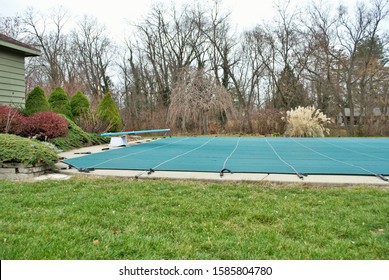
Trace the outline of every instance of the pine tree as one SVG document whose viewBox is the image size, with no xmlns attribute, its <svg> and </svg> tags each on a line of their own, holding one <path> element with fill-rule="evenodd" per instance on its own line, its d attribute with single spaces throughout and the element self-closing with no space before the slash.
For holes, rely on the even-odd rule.
<svg viewBox="0 0 389 280">
<path fill-rule="evenodd" d="M 110 92 L 106 92 L 103 98 L 98 105 L 97 109 L 97 113 L 101 119 L 102 120 L 110 123 L 110 126 L 108 130 L 110 132 L 120 131 L 122 127 L 121 119 L 119 111 L 114 101 Z"/>
<path fill-rule="evenodd" d="M 43 90 L 43 89 L 38 86 L 36 86 L 28 95 L 25 106 L 25 114 L 27 115 L 31 115 L 38 112 L 46 111 L 50 111 L 50 106 L 48 101 Z"/>
<path fill-rule="evenodd" d="M 306 101 L 308 100 L 306 92 L 302 84 L 295 75 L 291 67 L 287 64 L 281 73 L 279 78 L 277 82 L 277 88 L 273 98 L 274 108 L 288 110 L 300 106 L 306 106 L 308 102 Z"/>
<path fill-rule="evenodd" d="M 72 97 L 70 101 L 72 115 L 76 118 L 81 116 L 80 115 L 84 114 L 88 112 L 90 107 L 90 104 L 87 97 L 81 91 L 77 91 Z"/>
<path fill-rule="evenodd" d="M 71 119 L 73 119 L 69 98 L 68 97 L 64 90 L 60 87 L 56 87 L 51 94 L 48 100 L 49 103 L 52 110 L 57 113 L 66 115 L 67 116 Z"/>
</svg>

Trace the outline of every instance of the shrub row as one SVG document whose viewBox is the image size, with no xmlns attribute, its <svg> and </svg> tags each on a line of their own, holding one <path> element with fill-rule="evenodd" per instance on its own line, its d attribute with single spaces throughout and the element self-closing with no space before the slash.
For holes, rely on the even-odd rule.
<svg viewBox="0 0 389 280">
<path fill-rule="evenodd" d="M 46 140 L 67 135 L 68 129 L 68 122 L 64 118 L 57 114 L 49 111 L 43 112 L 39 112 L 27 117 L 21 114 L 17 109 L 7 106 L 0 106 L 0 133 L 10 133 L 25 137 L 34 137 L 40 140 Z"/>
<path fill-rule="evenodd" d="M 50 111 L 51 110 L 57 113 L 66 115 L 73 120 L 73 116 L 77 116 L 77 112 L 81 111 L 85 111 L 89 110 L 89 103 L 86 97 L 82 92 L 78 92 L 74 95 L 75 99 L 70 100 L 64 90 L 60 87 L 56 87 L 51 94 L 48 99 L 47 99 L 43 90 L 37 85 L 29 94 L 27 97 L 25 107 L 26 105 L 25 111 L 24 111 L 26 115 L 31 115 L 38 112 Z M 79 102 L 80 98 L 82 99 L 82 102 Z M 72 114 L 74 110 L 75 114 Z"/>
<path fill-rule="evenodd" d="M 110 93 L 106 93 L 98 105 L 95 111 L 90 109 L 90 104 L 87 97 L 80 91 L 76 92 L 70 100 L 64 90 L 60 87 L 56 87 L 47 100 L 43 90 L 38 85 L 30 93 L 27 98 L 25 112 L 26 115 L 31 115 L 38 112 L 47 111 L 53 111 L 59 114 L 65 115 L 69 119 L 77 122 L 77 124 L 84 128 L 83 122 L 87 120 L 85 128 L 91 127 L 90 117 L 93 116 L 92 128 L 94 130 L 89 132 L 120 131 L 122 127 L 121 117 L 118 109 Z M 95 131 L 96 128 L 103 128 L 103 131 Z"/>
</svg>

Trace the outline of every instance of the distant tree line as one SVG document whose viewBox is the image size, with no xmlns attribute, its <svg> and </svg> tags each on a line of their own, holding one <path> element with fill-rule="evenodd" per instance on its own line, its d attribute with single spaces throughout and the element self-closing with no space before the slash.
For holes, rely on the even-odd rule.
<svg viewBox="0 0 389 280">
<path fill-rule="evenodd" d="M 41 57 L 27 60 L 27 92 L 37 85 L 49 91 L 60 85 L 66 92 L 83 91 L 93 106 L 97 106 L 105 92 L 111 92 L 120 110 L 124 126 L 128 129 L 154 128 L 169 125 L 176 131 L 207 133 L 221 132 L 230 133 L 255 133 L 268 134 L 280 132 L 284 129 L 282 114 L 288 110 L 302 106 L 313 106 L 333 118 L 341 116 L 348 135 L 389 135 L 389 67 L 388 63 L 389 23 L 389 0 L 362 1 L 352 7 L 339 6 L 335 8 L 321 1 L 316 1 L 298 9 L 291 9 L 288 3 L 276 6 L 277 16 L 270 22 L 259 23 L 254 29 L 237 32 L 231 25 L 230 14 L 222 12 L 218 2 L 210 6 L 195 4 L 180 7 L 174 6 L 155 5 L 144 19 L 134 24 L 132 32 L 125 39 L 125 46 L 111 40 L 105 28 L 93 17 L 85 16 L 72 27 L 71 16 L 61 8 L 54 10 L 51 15 L 43 15 L 31 9 L 15 18 L 0 18 L 0 32 L 32 44 L 42 51 Z"/>
</svg>

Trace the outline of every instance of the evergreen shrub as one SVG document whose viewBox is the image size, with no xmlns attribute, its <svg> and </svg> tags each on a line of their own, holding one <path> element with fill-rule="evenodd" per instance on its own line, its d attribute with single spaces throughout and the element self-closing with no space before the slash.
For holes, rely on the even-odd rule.
<svg viewBox="0 0 389 280">
<path fill-rule="evenodd" d="M 111 95 L 108 91 L 104 96 L 102 100 L 100 102 L 97 108 L 97 112 L 102 121 L 106 122 L 111 124 L 111 125 L 108 130 L 110 132 L 120 131 L 122 127 L 121 119 L 119 111 Z"/>
<path fill-rule="evenodd" d="M 84 114 L 88 113 L 90 106 L 88 99 L 85 94 L 84 95 L 81 91 L 77 91 L 72 97 L 70 101 L 71 111 L 74 118 L 77 118 Z"/>
<path fill-rule="evenodd" d="M 54 166 L 54 163 L 58 161 L 58 156 L 54 150 L 49 147 L 38 141 L 25 138 L 10 134 L 0 134 L 0 163 L 15 162 L 19 163 L 23 163 L 27 165 L 33 165 L 45 164 L 49 166 Z"/>
<path fill-rule="evenodd" d="M 53 111 L 59 114 L 63 114 L 67 116 L 71 119 L 73 118 L 70 102 L 68 97 L 64 90 L 60 87 L 56 87 L 51 94 L 48 100 L 50 106 Z"/>
<path fill-rule="evenodd" d="M 69 128 L 68 133 L 66 137 L 59 137 L 51 140 L 50 142 L 54 144 L 58 148 L 62 150 L 66 150 L 83 147 L 83 146 L 96 145 L 107 143 L 107 137 L 102 137 L 96 134 L 88 133 L 82 130 L 75 122 L 68 118 L 64 115 L 61 115 L 66 119 Z"/>
<path fill-rule="evenodd" d="M 25 105 L 25 109 L 24 111 L 26 115 L 31 115 L 38 112 L 46 111 L 50 111 L 50 106 L 48 101 L 43 90 L 43 89 L 38 86 L 37 86 L 28 94 Z"/>
</svg>

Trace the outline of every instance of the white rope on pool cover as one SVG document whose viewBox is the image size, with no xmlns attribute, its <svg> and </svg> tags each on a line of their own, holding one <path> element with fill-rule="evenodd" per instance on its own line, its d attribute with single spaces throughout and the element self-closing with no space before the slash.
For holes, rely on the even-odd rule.
<svg viewBox="0 0 389 280">
<path fill-rule="evenodd" d="M 302 179 L 304 178 L 304 175 L 299 172 L 289 163 L 284 160 L 278 153 L 275 149 L 266 138 L 265 139 L 267 143 L 271 148 L 275 154 L 279 159 L 281 161 L 292 169 L 299 178 Z"/>
<path fill-rule="evenodd" d="M 166 144 L 159 146 L 148 149 L 143 150 L 136 152 L 128 154 L 127 154 L 123 156 L 112 158 L 97 164 L 90 167 L 87 168 L 94 168 L 101 165 L 111 161 L 124 158 L 138 154 L 146 152 L 157 149 L 162 148 L 166 146 L 170 145 L 183 141 L 187 139 L 189 139 L 189 137 L 188 137 L 181 139 L 177 141 Z"/>
<path fill-rule="evenodd" d="M 214 138 L 211 138 L 207 141 L 201 145 L 188 151 L 173 157 L 169 159 L 164 161 L 153 167 L 148 170 L 143 171 L 139 173 L 139 174 L 135 176 L 137 178 L 145 173 L 151 174 L 153 172 L 159 167 L 165 164 L 178 158 L 188 154 L 192 152 L 201 148 L 206 145 L 210 142 L 214 140 L 217 137 L 212 137 Z"/>
<path fill-rule="evenodd" d="M 316 153 L 333 161 L 353 167 L 358 168 L 379 178 L 385 181 L 387 181 L 389 180 L 382 175 L 383 174 L 378 174 L 372 171 L 360 166 L 356 165 L 343 161 L 342 161 L 326 155 L 315 150 L 303 144 L 298 142 L 294 139 L 292 139 L 294 142 L 300 145 L 305 148 L 310 150 Z"/>
<path fill-rule="evenodd" d="M 379 157 L 371 155 L 366 153 L 360 152 L 346 148 L 336 144 L 320 139 L 318 139 L 322 142 L 333 146 L 344 150 L 359 154 L 369 157 L 374 158 L 385 161 L 389 161 L 389 159 Z"/>
<path fill-rule="evenodd" d="M 222 177 L 225 171 L 230 172 L 230 173 L 232 172 L 228 169 L 226 169 L 226 165 L 228 161 L 235 152 L 237 149 L 239 145 L 240 141 L 241 138 L 239 137 L 236 143 L 235 147 L 231 153 L 227 157 L 224 162 L 222 168 L 220 172 L 220 176 Z"/>
</svg>

